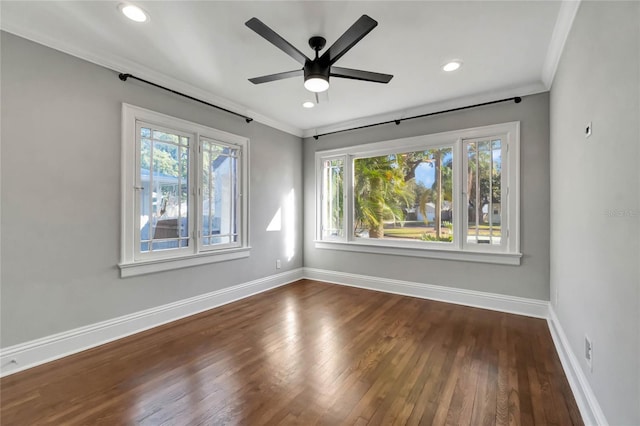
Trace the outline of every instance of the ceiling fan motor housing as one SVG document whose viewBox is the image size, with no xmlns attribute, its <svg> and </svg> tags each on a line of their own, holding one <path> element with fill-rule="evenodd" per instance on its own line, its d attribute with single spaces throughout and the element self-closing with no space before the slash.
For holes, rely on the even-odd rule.
<svg viewBox="0 0 640 426">
<path fill-rule="evenodd" d="M 308 40 L 309 45 L 316 53 L 324 48 L 326 44 L 326 40 L 324 37 L 318 36 L 313 36 Z"/>
<path fill-rule="evenodd" d="M 305 81 L 311 78 L 320 78 L 328 81 L 330 72 L 330 66 L 323 65 L 317 60 L 306 60 L 304 68 L 304 79 Z"/>
</svg>

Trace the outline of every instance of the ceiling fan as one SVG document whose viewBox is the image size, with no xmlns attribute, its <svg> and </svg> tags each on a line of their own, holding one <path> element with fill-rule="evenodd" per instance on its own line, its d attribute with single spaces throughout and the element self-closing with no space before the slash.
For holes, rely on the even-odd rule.
<svg viewBox="0 0 640 426">
<path fill-rule="evenodd" d="M 302 65 L 302 69 L 267 75 L 249 79 L 253 84 L 260 84 L 293 77 L 304 76 L 304 87 L 311 92 L 323 92 L 329 88 L 329 77 L 335 77 L 382 83 L 387 83 L 392 79 L 393 75 L 372 72 L 354 69 L 333 66 L 342 56 L 377 26 L 378 22 L 366 15 L 362 15 L 339 39 L 320 56 L 318 52 L 326 46 L 326 39 L 317 35 L 309 39 L 309 45 L 315 52 L 315 59 L 310 59 L 305 55 L 257 18 L 252 18 L 244 24 Z"/>
</svg>

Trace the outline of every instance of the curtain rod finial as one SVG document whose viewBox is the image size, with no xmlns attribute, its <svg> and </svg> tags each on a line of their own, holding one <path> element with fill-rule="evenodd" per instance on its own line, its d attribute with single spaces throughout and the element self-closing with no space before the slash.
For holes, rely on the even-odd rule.
<svg viewBox="0 0 640 426">
<path fill-rule="evenodd" d="M 515 97 L 514 100 L 515 103 L 521 103 L 522 99 L 521 97 Z"/>
<path fill-rule="evenodd" d="M 126 81 L 130 75 L 131 74 L 120 73 L 119 75 L 119 79 L 122 81 Z"/>
</svg>

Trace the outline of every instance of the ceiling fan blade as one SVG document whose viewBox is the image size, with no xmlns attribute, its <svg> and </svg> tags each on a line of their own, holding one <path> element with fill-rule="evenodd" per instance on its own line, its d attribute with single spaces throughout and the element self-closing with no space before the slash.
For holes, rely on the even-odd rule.
<svg viewBox="0 0 640 426">
<path fill-rule="evenodd" d="M 382 83 L 388 83 L 393 77 L 393 75 L 372 72 L 360 70 L 346 68 L 336 67 L 331 67 L 330 72 L 330 76 L 351 79 L 359 80 Z"/>
<path fill-rule="evenodd" d="M 278 80 L 295 77 L 303 76 L 304 74 L 302 69 L 291 71 L 262 76 L 254 78 L 250 78 L 249 81 L 255 84 L 259 84 Z"/>
<path fill-rule="evenodd" d="M 320 63 L 326 66 L 330 66 L 339 59 L 349 50 L 372 30 L 376 27 L 378 23 L 367 15 L 362 15 L 343 35 L 338 38 L 331 47 L 324 52 L 320 59 Z"/>
<path fill-rule="evenodd" d="M 287 54 L 298 62 L 303 65 L 309 60 L 305 55 L 292 45 L 270 28 L 258 19 L 254 17 L 247 21 L 245 25 Z"/>
</svg>

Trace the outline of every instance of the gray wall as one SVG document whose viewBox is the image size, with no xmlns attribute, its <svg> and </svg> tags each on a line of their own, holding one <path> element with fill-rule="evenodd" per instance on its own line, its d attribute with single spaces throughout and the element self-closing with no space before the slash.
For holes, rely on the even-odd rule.
<svg viewBox="0 0 640 426">
<path fill-rule="evenodd" d="M 2 147 L 1 278 L 1 346 L 5 347 L 22 342 L 220 289 L 302 266 L 302 237 L 297 231 L 294 258 L 287 262 L 282 232 L 266 232 L 267 226 L 291 189 L 295 190 L 297 226 L 301 223 L 301 139 L 257 123 L 246 124 L 244 120 L 135 82 L 122 83 L 114 72 L 3 32 L 1 38 Z M 119 279 L 120 225 L 120 118 L 122 101 L 250 138 L 250 243 L 252 248 L 250 258 L 125 279 Z M 282 269 L 276 272 L 275 261 L 279 256 L 283 262 Z"/>
<path fill-rule="evenodd" d="M 523 97 L 523 102 L 517 105 L 511 102 L 428 118 L 405 121 L 399 126 L 392 124 L 384 126 L 323 137 L 316 141 L 312 138 L 304 139 L 304 207 L 305 223 L 304 228 L 305 266 L 324 269 L 389 278 L 545 300 L 549 299 L 549 94 Z M 315 218 L 315 197 L 314 155 L 316 151 L 413 136 L 442 132 L 521 120 L 521 250 L 524 255 L 520 266 L 511 266 L 348 252 L 314 248 Z"/>
<path fill-rule="evenodd" d="M 571 31 L 551 91 L 551 271 L 550 275 L 552 304 L 610 425 L 640 425 L 640 248 L 640 172 L 640 127 L 640 67 L 640 2 L 582 2 Z M 591 338 L 594 346 L 592 373 L 583 359 L 585 333 Z M 584 128 L 590 120 L 593 124 L 593 135 L 585 140 Z"/>
</svg>

